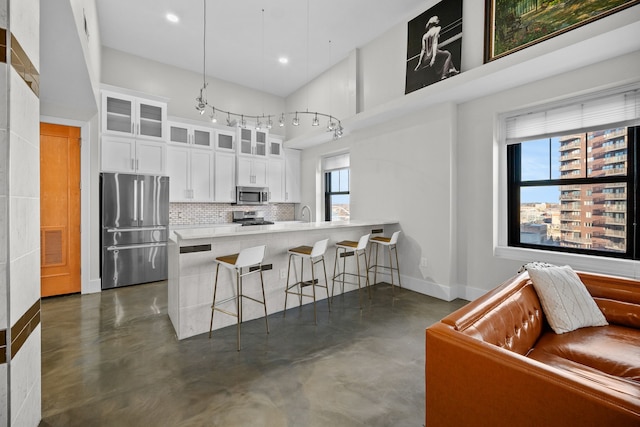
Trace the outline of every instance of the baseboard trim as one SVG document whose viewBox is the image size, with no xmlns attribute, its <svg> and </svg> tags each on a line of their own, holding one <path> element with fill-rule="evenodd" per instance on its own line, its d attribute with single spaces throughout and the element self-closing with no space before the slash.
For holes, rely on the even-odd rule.
<svg viewBox="0 0 640 427">
<path fill-rule="evenodd" d="M 85 283 L 82 287 L 81 293 L 84 294 L 88 294 L 101 292 L 101 279 L 93 279 Z"/>
<path fill-rule="evenodd" d="M 458 298 L 470 301 L 474 300 L 485 294 L 487 290 L 461 285 L 443 285 L 428 280 L 424 280 L 402 275 L 402 283 L 404 288 L 426 295 L 450 302 Z"/>
</svg>

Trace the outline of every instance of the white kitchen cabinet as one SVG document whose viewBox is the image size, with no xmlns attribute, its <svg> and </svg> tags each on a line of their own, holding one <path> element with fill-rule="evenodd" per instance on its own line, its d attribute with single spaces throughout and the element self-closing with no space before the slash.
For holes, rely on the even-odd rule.
<svg viewBox="0 0 640 427">
<path fill-rule="evenodd" d="M 237 177 L 236 182 L 238 186 L 243 186 L 266 187 L 268 184 L 268 164 L 266 159 L 262 159 L 250 157 L 237 156 Z"/>
<path fill-rule="evenodd" d="M 196 126 L 178 122 L 168 122 L 169 132 L 169 142 L 175 144 L 185 144 L 199 147 L 208 148 L 214 147 L 213 146 L 215 130 L 211 128 Z"/>
<path fill-rule="evenodd" d="M 214 160 L 214 202 L 231 203 L 235 202 L 236 196 L 236 158 L 235 154 L 223 152 L 216 152 Z"/>
<path fill-rule="evenodd" d="M 163 175 L 166 169 L 166 144 L 161 142 L 103 136 L 101 140 L 101 170 L 107 172 L 140 173 L 146 174 Z"/>
<path fill-rule="evenodd" d="M 217 130 L 215 136 L 215 146 L 216 150 L 222 151 L 231 152 L 235 153 L 236 149 L 236 132 L 230 131 L 221 130 Z"/>
<path fill-rule="evenodd" d="M 166 141 L 167 103 L 163 102 L 110 91 L 102 91 L 101 123 L 102 135 L 125 136 L 160 141 Z"/>
<path fill-rule="evenodd" d="M 268 140 L 269 148 L 269 158 L 275 158 L 284 159 L 284 148 L 282 139 L 277 137 L 269 136 Z"/>
<path fill-rule="evenodd" d="M 241 126 L 238 130 L 238 155 L 255 157 L 260 158 L 266 158 L 268 154 L 268 132 L 265 130 L 257 130 L 253 128 L 242 128 Z"/>
<path fill-rule="evenodd" d="M 290 203 L 301 203 L 301 152 L 300 150 L 284 148 L 285 160 L 285 202 Z"/>
<path fill-rule="evenodd" d="M 269 202 L 274 203 L 281 203 L 285 202 L 285 163 L 284 159 L 274 158 L 269 158 L 268 173 L 269 178 L 268 182 L 269 198 Z"/>
<path fill-rule="evenodd" d="M 194 147 L 169 145 L 167 148 L 167 173 L 170 178 L 170 202 L 212 202 L 214 193 L 214 162 L 213 151 Z"/>
</svg>

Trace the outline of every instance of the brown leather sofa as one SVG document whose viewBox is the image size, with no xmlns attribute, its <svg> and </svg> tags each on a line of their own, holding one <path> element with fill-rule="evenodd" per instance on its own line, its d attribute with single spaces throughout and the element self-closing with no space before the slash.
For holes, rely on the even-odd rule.
<svg viewBox="0 0 640 427">
<path fill-rule="evenodd" d="M 606 276 L 578 273 L 607 319 L 609 326 L 583 328 L 560 335 L 554 333 L 547 324 L 539 300 L 528 275 L 525 271 L 480 298 L 446 317 L 426 330 L 426 426 L 640 426 L 640 282 Z"/>
</svg>

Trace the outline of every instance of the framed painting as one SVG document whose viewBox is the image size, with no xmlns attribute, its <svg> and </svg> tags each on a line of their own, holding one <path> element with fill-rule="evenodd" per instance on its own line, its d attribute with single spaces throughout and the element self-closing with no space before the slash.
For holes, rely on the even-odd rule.
<svg viewBox="0 0 640 427">
<path fill-rule="evenodd" d="M 496 59 L 576 28 L 603 17 L 640 3 L 640 0 L 491 0 L 486 0 L 485 27 L 485 63 Z"/>
<path fill-rule="evenodd" d="M 462 0 L 443 0 L 415 18 L 408 22 L 408 32 L 406 70 L 405 95 L 409 93 L 431 84 L 458 74 L 460 70 L 462 38 Z"/>
</svg>

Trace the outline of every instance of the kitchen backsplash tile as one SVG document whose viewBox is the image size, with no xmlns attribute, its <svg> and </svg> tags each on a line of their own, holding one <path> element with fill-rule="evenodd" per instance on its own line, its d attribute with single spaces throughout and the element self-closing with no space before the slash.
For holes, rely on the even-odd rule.
<svg viewBox="0 0 640 427">
<path fill-rule="evenodd" d="M 294 220 L 295 212 L 295 204 L 275 204 L 255 206 L 238 206 L 229 204 L 215 203 L 171 203 L 169 210 L 170 225 L 192 225 L 232 223 L 232 211 L 238 210 L 249 211 L 263 211 L 266 220 L 277 221 L 289 221 Z"/>
</svg>

